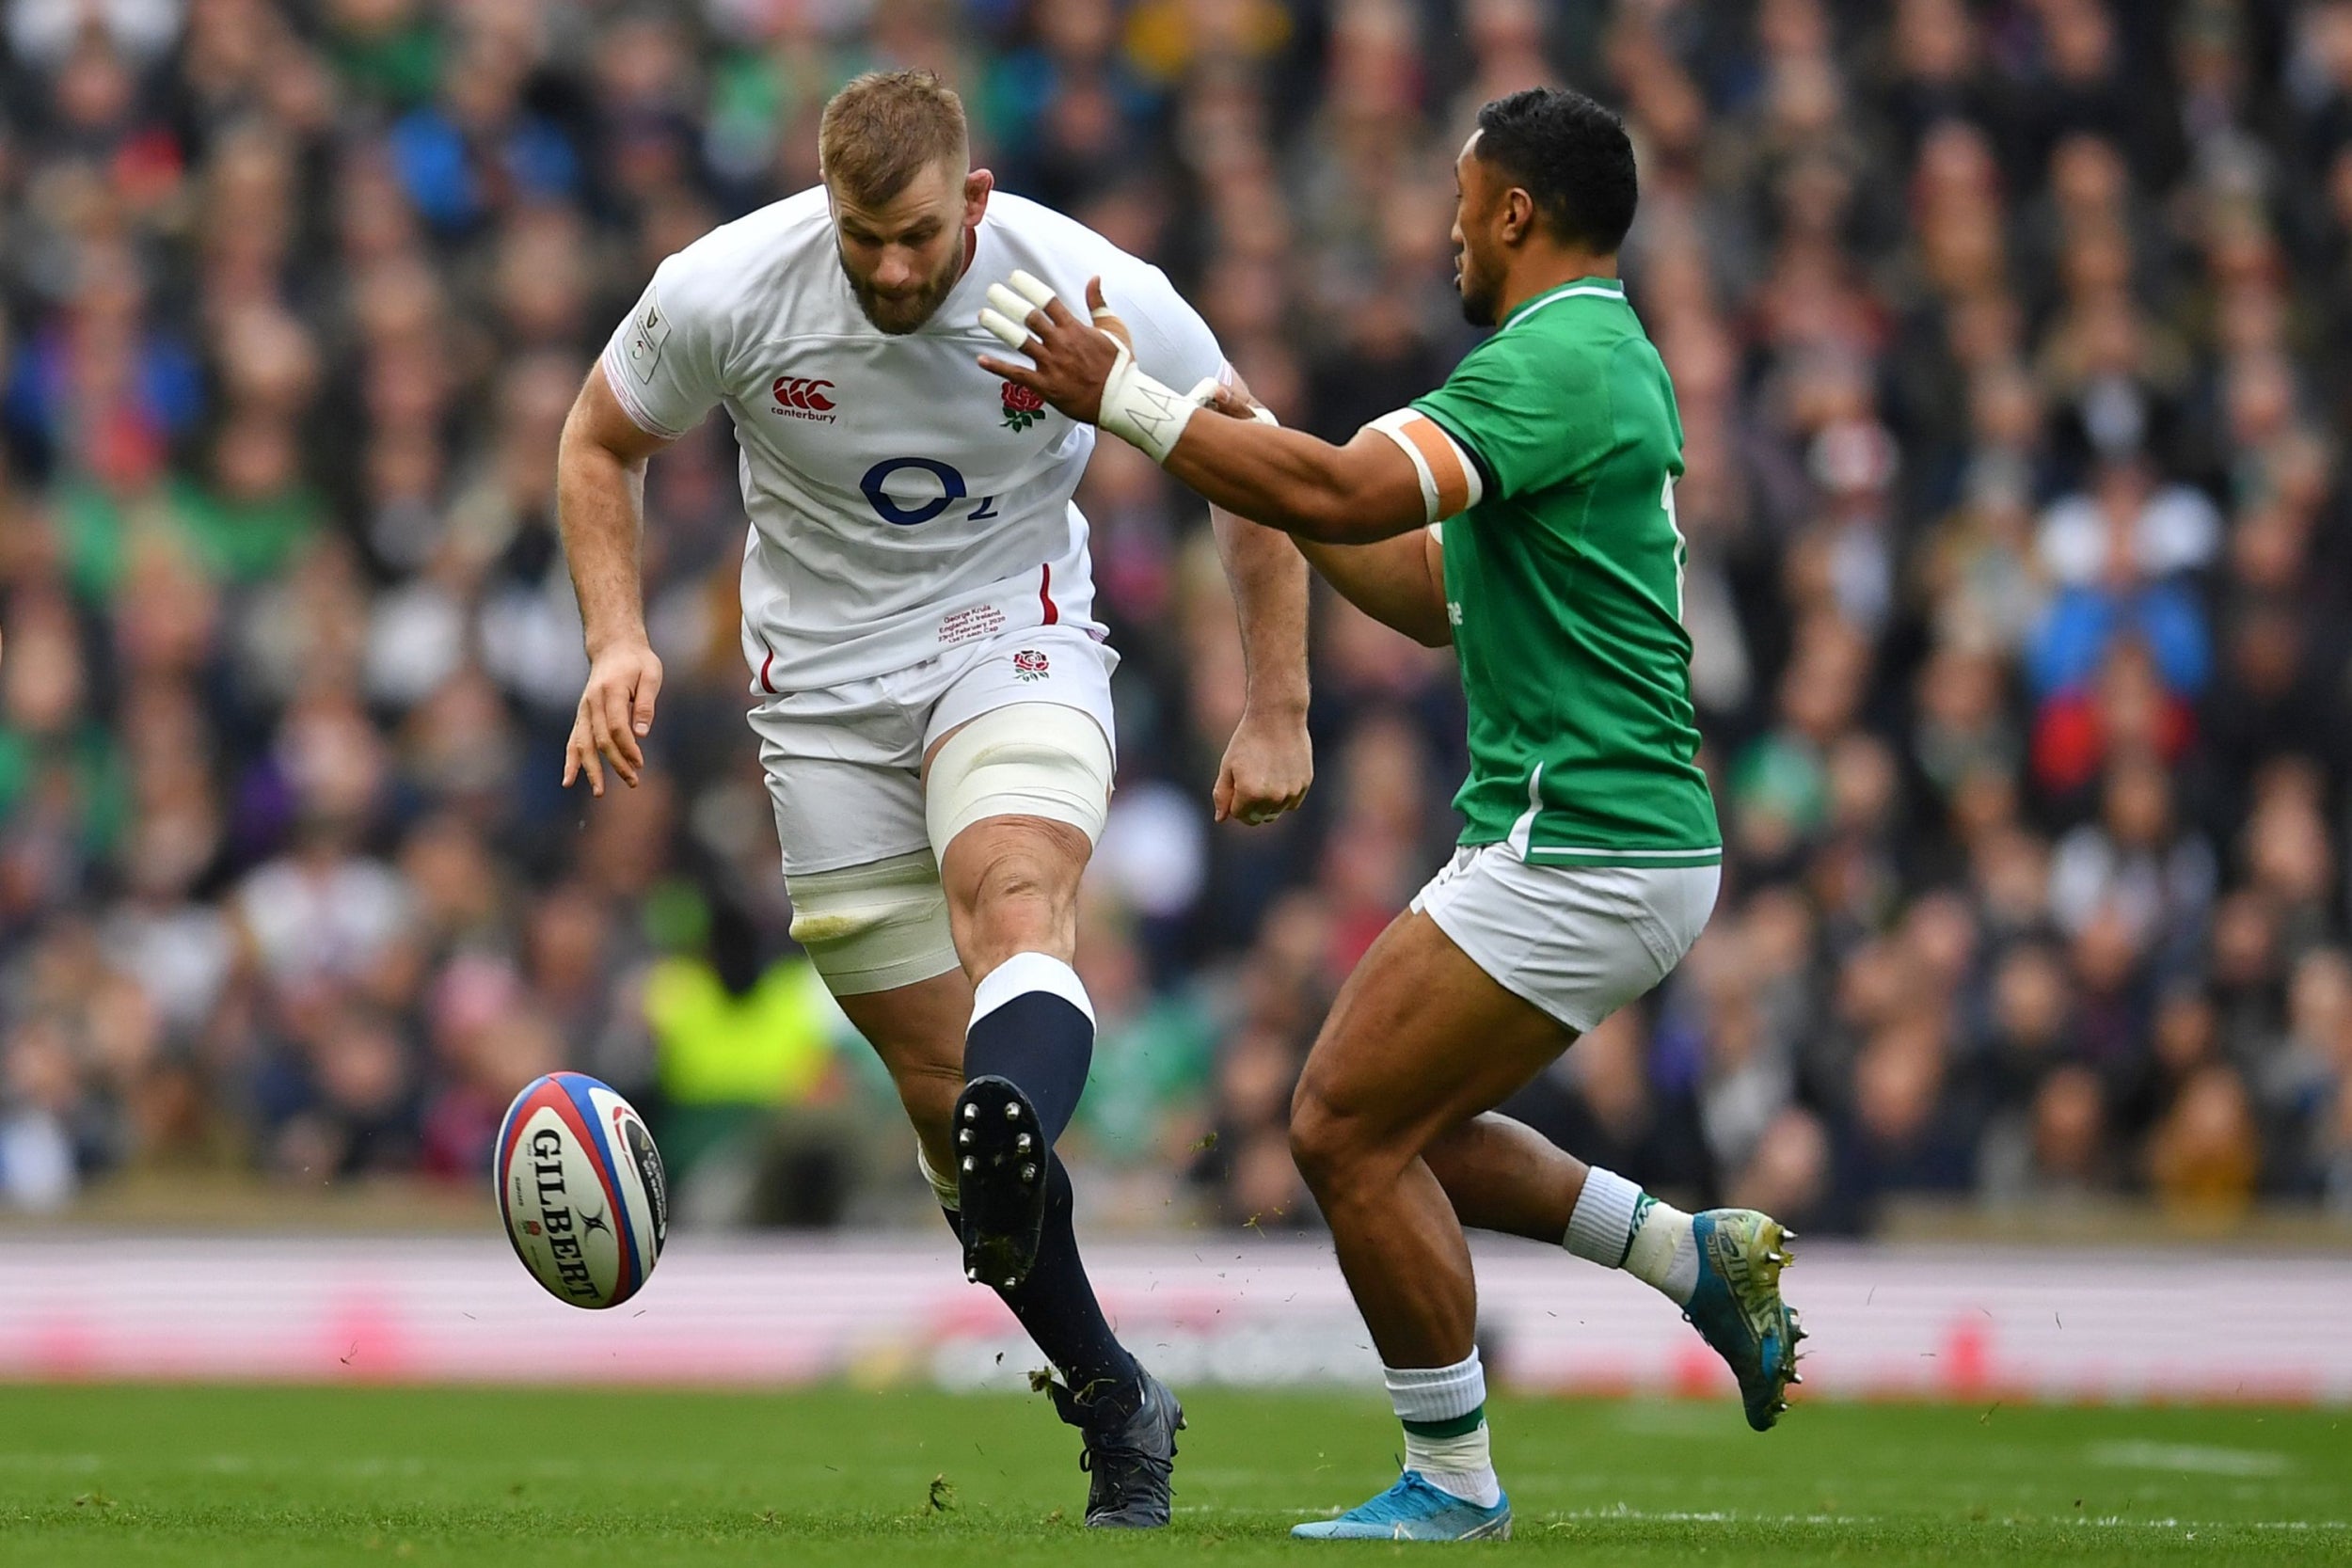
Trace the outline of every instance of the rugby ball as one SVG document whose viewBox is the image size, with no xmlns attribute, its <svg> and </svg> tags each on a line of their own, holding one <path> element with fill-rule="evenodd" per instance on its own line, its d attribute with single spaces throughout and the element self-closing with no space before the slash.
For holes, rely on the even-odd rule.
<svg viewBox="0 0 2352 1568">
<path fill-rule="evenodd" d="M 560 1071 L 534 1080 L 516 1098 L 501 1124 L 495 1147 L 495 1175 L 501 1215 L 516 1253 L 538 1282 L 559 1300 L 585 1308 L 607 1308 L 627 1301 L 642 1288 L 660 1253 L 666 1231 L 666 1189 L 661 1159 L 643 1120 L 626 1100 L 602 1082 L 579 1072 Z"/>
</svg>

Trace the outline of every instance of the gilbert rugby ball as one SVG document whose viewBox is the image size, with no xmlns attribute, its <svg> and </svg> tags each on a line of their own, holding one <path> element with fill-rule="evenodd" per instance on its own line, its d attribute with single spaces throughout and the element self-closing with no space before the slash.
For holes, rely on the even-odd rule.
<svg viewBox="0 0 2352 1568">
<path fill-rule="evenodd" d="M 516 1254 L 537 1280 L 559 1300 L 585 1308 L 606 1308 L 626 1301 L 641 1289 L 658 1259 L 665 1238 L 667 1196 L 661 1159 L 640 1115 L 610 1086 L 583 1073 L 560 1071 L 533 1080 L 515 1100 L 501 1124 L 495 1147 L 495 1177 L 502 1219 Z"/>
</svg>

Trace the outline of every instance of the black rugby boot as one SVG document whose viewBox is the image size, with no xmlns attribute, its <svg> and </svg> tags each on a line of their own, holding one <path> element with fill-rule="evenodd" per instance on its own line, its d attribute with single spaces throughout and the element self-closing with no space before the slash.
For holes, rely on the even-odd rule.
<svg viewBox="0 0 2352 1568">
<path fill-rule="evenodd" d="M 1061 1419 L 1080 1430 L 1085 1446 L 1079 1463 L 1091 1478 L 1085 1524 L 1089 1528 L 1157 1528 L 1169 1524 L 1176 1433 L 1186 1426 L 1181 1404 L 1161 1381 L 1140 1368 L 1140 1399 L 1118 1400 L 1106 1393 L 1099 1402 L 1088 1402 L 1057 1382 L 1048 1387 Z"/>
<path fill-rule="evenodd" d="M 967 1279 L 1002 1291 L 1018 1289 L 1036 1263 L 1048 1200 L 1048 1150 L 1035 1106 L 1018 1085 L 1000 1076 L 983 1075 L 967 1083 L 953 1110 L 961 1234 Z"/>
</svg>

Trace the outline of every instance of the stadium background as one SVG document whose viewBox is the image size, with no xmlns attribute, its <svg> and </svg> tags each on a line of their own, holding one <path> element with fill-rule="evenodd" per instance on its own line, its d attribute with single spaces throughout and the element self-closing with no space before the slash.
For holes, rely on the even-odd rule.
<svg viewBox="0 0 2352 1568">
<path fill-rule="evenodd" d="M 485 1225 L 484 1151 L 512 1090 L 559 1064 L 601 1073 L 645 1107 L 672 1162 L 688 1227 L 936 1227 L 884 1082 L 791 950 L 734 626 L 742 520 L 723 420 L 658 460 L 648 482 L 648 615 L 669 672 L 647 786 L 591 804 L 555 783 L 584 663 L 550 508 L 556 433 L 581 374 L 657 261 L 714 224 L 812 182 L 818 109 L 857 70 L 929 65 L 964 91 L 981 165 L 1165 265 L 1286 421 L 1337 436 L 1438 381 L 1470 341 L 1449 282 L 1450 157 L 1479 101 L 1541 80 L 1581 85 L 1625 108 L 1645 180 L 1625 271 L 1682 400 L 1694 683 L 1728 839 L 1726 895 L 1705 942 L 1662 991 L 1590 1037 L 1516 1107 L 1566 1145 L 1687 1201 L 1759 1204 L 1810 1232 L 2245 1234 L 2342 1248 L 2352 1204 L 2352 965 L 2344 952 L 2351 547 L 2340 442 L 2352 394 L 2352 4 L 1601 0 L 712 1 L 704 7 L 420 0 L 11 0 L 0 86 L 0 1211 L 76 1222 Z M 1450 842 L 1462 721 L 1451 666 L 1319 594 L 1313 644 L 1319 784 L 1302 816 L 1255 831 L 1207 822 L 1206 789 L 1240 698 L 1239 648 L 1200 507 L 1110 442 L 1080 492 L 1120 668 L 1121 786 L 1089 889 L 1079 962 L 1104 1025 L 1073 1149 L 1091 1235 L 1313 1227 L 1282 1139 L 1289 1086 L 1334 986 Z"/>
</svg>

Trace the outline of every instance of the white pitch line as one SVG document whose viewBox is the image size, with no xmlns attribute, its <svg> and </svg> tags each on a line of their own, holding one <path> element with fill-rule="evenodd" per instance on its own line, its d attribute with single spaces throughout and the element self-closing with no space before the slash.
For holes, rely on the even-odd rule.
<svg viewBox="0 0 2352 1568">
<path fill-rule="evenodd" d="M 1619 1505 L 1613 1508 L 1522 1514 L 1518 1521 L 1522 1527 L 1555 1527 L 1572 1524 L 1614 1522 L 1747 1525 L 1804 1525 L 1845 1528 L 1918 1523 L 1952 1523 L 1933 1515 L 1781 1514 L 1634 1509 Z M 2058 1516 L 1968 1521 L 1990 1528 L 2022 1528 L 2050 1526 L 2102 1528 L 2190 1530 L 2232 1528 L 2295 1532 L 2352 1530 L 2352 1520 L 2242 1520 L 2135 1519 L 2108 1515 L 2092 1517 Z M 1228 1505 L 1190 1504 L 1175 1506 L 1175 1513 L 1226 1516 L 1278 1516 L 1318 1519 L 1334 1517 L 1333 1509 L 1254 1508 Z"/>
</svg>

